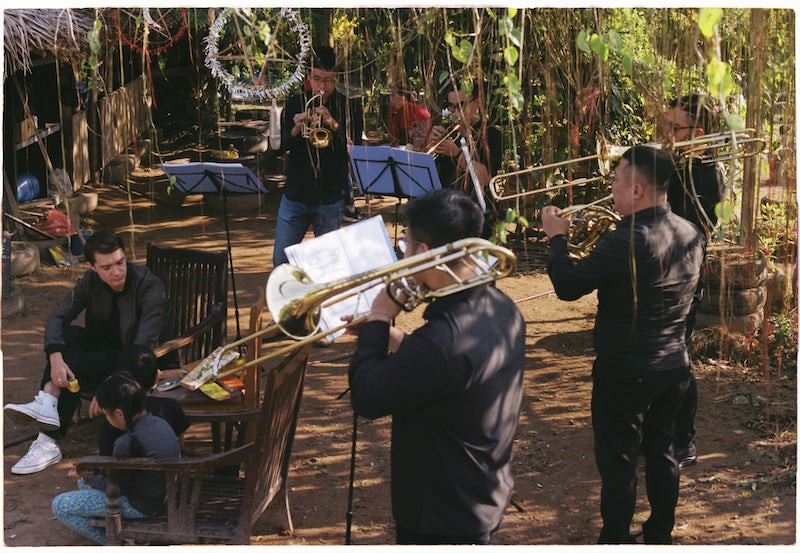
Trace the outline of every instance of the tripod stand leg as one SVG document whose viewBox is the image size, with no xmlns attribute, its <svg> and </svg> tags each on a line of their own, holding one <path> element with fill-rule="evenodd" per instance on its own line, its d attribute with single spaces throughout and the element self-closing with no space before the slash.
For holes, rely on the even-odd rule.
<svg viewBox="0 0 800 553">
<path fill-rule="evenodd" d="M 349 482 L 348 501 L 346 516 L 346 526 L 345 545 L 351 545 L 351 534 L 353 511 L 352 513 L 353 503 L 355 465 L 357 438 L 358 416 L 354 412 L 353 416 L 352 439 Z"/>
</svg>

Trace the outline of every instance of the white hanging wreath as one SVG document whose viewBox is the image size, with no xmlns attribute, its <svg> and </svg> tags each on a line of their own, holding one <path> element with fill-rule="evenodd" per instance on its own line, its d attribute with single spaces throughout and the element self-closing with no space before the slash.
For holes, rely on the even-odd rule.
<svg viewBox="0 0 800 553">
<path fill-rule="evenodd" d="M 294 87 L 303 82 L 306 72 L 305 62 L 311 50 L 311 37 L 307 26 L 300 18 L 296 11 L 291 8 L 281 8 L 281 17 L 287 20 L 291 25 L 292 30 L 297 33 L 300 51 L 297 57 L 297 65 L 292 75 L 282 83 L 272 88 L 261 88 L 251 85 L 245 85 L 238 83 L 233 75 L 224 69 L 217 58 L 219 47 L 220 32 L 227 22 L 228 18 L 236 8 L 225 8 L 209 29 L 209 33 L 205 40 L 206 44 L 206 55 L 205 64 L 211 71 L 213 76 L 223 82 L 233 97 L 252 102 L 262 102 L 266 99 L 275 100 L 287 97 Z"/>
</svg>

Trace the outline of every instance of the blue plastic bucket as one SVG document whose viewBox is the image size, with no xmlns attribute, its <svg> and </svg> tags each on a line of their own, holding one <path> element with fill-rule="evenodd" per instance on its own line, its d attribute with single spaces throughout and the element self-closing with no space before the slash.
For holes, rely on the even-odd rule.
<svg viewBox="0 0 800 553">
<path fill-rule="evenodd" d="M 19 202 L 27 202 L 39 198 L 40 192 L 40 183 L 35 175 L 28 173 L 22 173 L 17 176 L 16 182 L 17 200 Z"/>
</svg>

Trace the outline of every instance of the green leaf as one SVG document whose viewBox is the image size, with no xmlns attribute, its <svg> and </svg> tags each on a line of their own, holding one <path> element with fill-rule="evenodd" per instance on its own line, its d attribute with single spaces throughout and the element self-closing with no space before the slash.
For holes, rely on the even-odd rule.
<svg viewBox="0 0 800 553">
<path fill-rule="evenodd" d="M 471 42 L 465 39 L 461 39 L 458 45 L 459 47 L 457 53 L 454 49 L 454 57 L 463 63 L 466 63 L 473 50 L 473 46 Z"/>
<path fill-rule="evenodd" d="M 714 31 L 714 27 L 718 24 L 723 14 L 723 9 L 719 8 L 701 8 L 698 17 L 698 27 L 702 34 L 707 38 L 711 37 Z"/>
<path fill-rule="evenodd" d="M 509 46 L 504 49 L 504 56 L 508 64 L 512 66 L 516 63 L 519 57 L 519 52 L 515 46 Z"/>
<path fill-rule="evenodd" d="M 452 47 L 455 45 L 456 41 L 455 37 L 449 32 L 447 32 L 444 37 L 444 41 L 449 45 Z"/>
<path fill-rule="evenodd" d="M 503 82 L 508 90 L 512 93 L 519 91 L 520 85 L 518 77 L 514 74 L 510 74 L 503 77 Z"/>
<path fill-rule="evenodd" d="M 622 67 L 626 74 L 631 75 L 633 74 L 633 57 L 627 52 L 622 55 Z"/>
<path fill-rule="evenodd" d="M 509 34 L 513 29 L 513 22 L 510 18 L 506 17 L 500 20 L 499 30 L 500 36 L 505 36 Z"/>
<path fill-rule="evenodd" d="M 517 222 L 521 225 L 525 227 L 529 227 L 530 226 L 528 220 L 523 216 L 521 216 L 517 218 Z"/>
<path fill-rule="evenodd" d="M 581 30 L 578 35 L 576 42 L 576 47 L 587 54 L 591 54 L 591 49 L 588 42 L 588 34 L 586 30 Z"/>
<path fill-rule="evenodd" d="M 604 40 L 600 36 L 596 34 L 592 34 L 589 40 L 589 43 L 592 51 L 595 52 L 602 61 L 606 61 L 608 58 L 608 47 Z"/>
<path fill-rule="evenodd" d="M 618 50 L 622 47 L 622 38 L 616 30 L 612 29 L 608 32 L 609 43 L 610 42 L 613 49 Z"/>
<path fill-rule="evenodd" d="M 438 77 L 438 83 L 441 84 L 449 77 L 449 73 L 448 72 L 443 70 L 439 72 Z"/>
<path fill-rule="evenodd" d="M 728 113 L 725 117 L 726 123 L 731 131 L 740 131 L 745 129 L 745 122 L 739 114 L 733 113 Z"/>
<path fill-rule="evenodd" d="M 498 239 L 500 243 L 505 244 L 507 241 L 507 229 L 504 227 L 500 228 L 498 228 Z"/>
<path fill-rule="evenodd" d="M 517 8 L 511 7 L 507 9 L 507 17 L 511 19 L 512 19 L 516 16 L 517 12 Z"/>
<path fill-rule="evenodd" d="M 714 211 L 718 218 L 721 223 L 726 224 L 730 221 L 733 214 L 733 207 L 732 202 L 719 202 L 714 207 Z"/>
<path fill-rule="evenodd" d="M 521 47 L 522 41 L 522 34 L 520 29 L 514 28 L 510 33 L 509 37 L 513 44 L 518 47 Z"/>
<path fill-rule="evenodd" d="M 514 221 L 516 214 L 514 210 L 510 208 L 509 207 L 506 211 L 505 216 L 505 223 L 509 224 L 514 222 Z"/>
</svg>

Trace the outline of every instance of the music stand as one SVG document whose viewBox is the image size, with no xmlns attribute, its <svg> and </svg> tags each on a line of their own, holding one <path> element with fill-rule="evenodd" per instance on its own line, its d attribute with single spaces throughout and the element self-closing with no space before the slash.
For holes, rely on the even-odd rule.
<svg viewBox="0 0 800 553">
<path fill-rule="evenodd" d="M 442 188 L 433 157 L 428 154 L 383 145 L 379 146 L 361 146 L 355 145 L 350 148 L 349 156 L 355 179 L 361 193 L 392 196 L 397 197 L 398 201 L 395 208 L 395 243 L 396 239 L 399 206 L 403 198 L 412 198 L 432 190 Z"/>
<path fill-rule="evenodd" d="M 181 164 L 162 164 L 162 168 L 169 177 L 175 177 L 174 184 L 176 189 L 186 194 L 199 193 L 219 193 L 222 199 L 232 290 L 233 294 L 237 335 L 237 341 L 241 336 L 233 259 L 227 208 L 227 197 L 231 194 L 267 193 L 266 189 L 250 169 L 238 163 L 190 162 Z"/>
<path fill-rule="evenodd" d="M 175 177 L 175 188 L 186 194 L 219 192 L 232 193 L 267 193 L 266 189 L 260 181 L 250 169 L 239 163 L 190 162 L 181 164 L 162 164 L 162 168 L 169 177 Z"/>
</svg>

